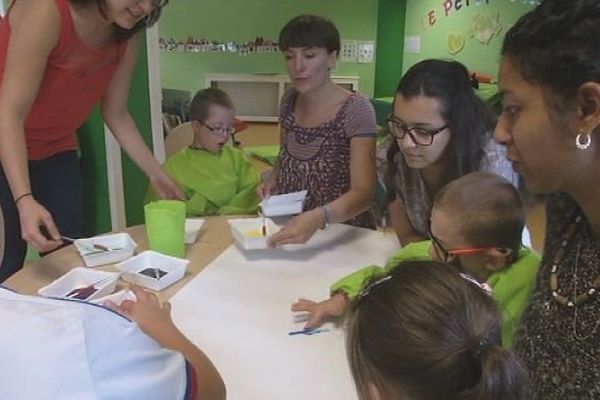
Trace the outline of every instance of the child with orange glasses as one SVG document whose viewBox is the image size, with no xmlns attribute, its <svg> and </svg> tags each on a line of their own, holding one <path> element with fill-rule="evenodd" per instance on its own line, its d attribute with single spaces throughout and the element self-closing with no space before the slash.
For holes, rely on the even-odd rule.
<svg viewBox="0 0 600 400">
<path fill-rule="evenodd" d="M 521 237 L 525 221 L 525 211 L 520 195 L 511 183 L 496 174 L 485 172 L 474 172 L 452 181 L 439 191 L 434 200 L 429 231 L 430 240 L 412 243 L 403 248 L 389 260 L 385 268 L 369 266 L 341 279 L 331 287 L 331 298 L 319 303 L 300 298 L 293 306 L 291 310 L 309 312 L 309 319 L 305 327 L 313 328 L 322 324 L 326 319 L 342 315 L 348 308 L 352 299 L 356 298 L 364 283 L 376 276 L 388 274 L 403 260 L 433 260 L 442 261 L 457 268 L 460 272 L 483 284 L 488 284 L 503 313 L 503 346 L 510 347 L 521 316 L 529 300 L 530 295 L 534 287 L 540 259 L 535 251 L 521 246 Z"/>
</svg>

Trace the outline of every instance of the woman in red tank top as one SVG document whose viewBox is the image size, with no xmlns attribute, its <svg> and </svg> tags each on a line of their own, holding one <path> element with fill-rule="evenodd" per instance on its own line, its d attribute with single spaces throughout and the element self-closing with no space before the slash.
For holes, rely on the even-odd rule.
<svg viewBox="0 0 600 400">
<path fill-rule="evenodd" d="M 81 180 L 75 132 L 87 118 L 95 104 L 100 103 L 104 120 L 122 147 L 148 176 L 156 191 L 164 198 L 184 198 L 181 190 L 164 172 L 145 144 L 127 108 L 128 92 L 141 41 L 140 31 L 155 22 L 167 0 L 14 0 L 0 26 L 0 157 L 2 164 L 0 171 L 0 198 L 5 221 L 4 239 L 6 252 L 0 271 L 0 283 L 22 266 L 26 245 L 22 238 L 43 253 L 61 246 L 60 235 L 82 235 Z"/>
</svg>

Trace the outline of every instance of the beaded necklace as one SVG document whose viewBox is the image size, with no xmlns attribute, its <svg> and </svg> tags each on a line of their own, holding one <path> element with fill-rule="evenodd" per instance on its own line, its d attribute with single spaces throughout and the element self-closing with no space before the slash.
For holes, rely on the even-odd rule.
<svg viewBox="0 0 600 400">
<path fill-rule="evenodd" d="M 586 302 L 596 295 L 600 287 L 600 275 L 596 277 L 591 286 L 581 294 L 577 295 L 576 290 L 574 290 L 572 301 L 562 292 L 559 283 L 558 272 L 558 268 L 565 258 L 567 248 L 579 225 L 583 218 L 582 215 L 577 215 L 574 221 L 569 227 L 566 232 L 560 248 L 555 255 L 552 264 L 550 279 L 550 288 L 553 297 L 561 306 L 572 307 L 578 306 Z M 579 259 L 580 244 L 579 242 L 575 263 L 575 271 L 577 271 L 577 266 Z M 575 273 L 574 282 L 576 282 L 577 277 Z"/>
</svg>

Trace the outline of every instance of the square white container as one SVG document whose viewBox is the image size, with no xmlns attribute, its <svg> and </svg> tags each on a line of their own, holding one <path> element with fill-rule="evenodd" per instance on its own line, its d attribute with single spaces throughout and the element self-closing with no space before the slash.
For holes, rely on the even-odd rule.
<svg viewBox="0 0 600 400">
<path fill-rule="evenodd" d="M 116 268 L 123 272 L 123 280 L 154 290 L 159 291 L 164 289 L 183 278 L 185 274 L 189 260 L 169 256 L 153 251 L 149 250 L 143 252 L 138 255 L 116 265 Z M 158 279 L 139 273 L 147 268 L 158 268 L 167 273 Z"/>
<path fill-rule="evenodd" d="M 127 289 L 124 289 L 117 292 L 101 297 L 93 299 L 89 302 L 101 305 L 105 305 L 109 301 L 119 306 L 126 300 L 137 301 L 135 294 L 131 290 Z"/>
<path fill-rule="evenodd" d="M 78 288 L 82 288 L 103 280 L 101 284 L 95 286 L 98 290 L 83 300 L 88 301 L 106 296 L 114 292 L 117 281 L 120 275 L 119 273 L 96 270 L 92 270 L 82 267 L 78 267 L 71 270 L 67 273 L 50 284 L 39 289 L 38 292 L 41 296 L 47 297 L 68 298 L 67 294 Z"/>
<path fill-rule="evenodd" d="M 83 239 L 78 239 L 73 242 L 84 261 L 87 267 L 92 267 L 115 263 L 124 260 L 133 256 L 135 248 L 138 246 L 128 233 L 117 233 Z M 100 245 L 112 249 L 109 251 L 104 251 L 94 248 L 94 245 Z"/>
<path fill-rule="evenodd" d="M 243 248 L 248 250 L 263 249 L 267 249 L 268 247 L 267 243 L 268 237 L 278 231 L 281 228 L 270 219 L 265 217 L 265 221 L 267 229 L 267 236 L 262 236 L 262 218 L 246 218 L 244 219 L 234 219 L 228 220 L 233 237 Z"/>
<path fill-rule="evenodd" d="M 202 227 L 205 221 L 204 219 L 187 218 L 185 222 L 185 244 L 192 244 L 196 242 L 197 238 Z"/>
<path fill-rule="evenodd" d="M 274 195 L 264 200 L 259 204 L 265 216 L 270 217 L 298 214 L 302 212 L 305 199 L 308 191 L 304 190 L 302 191 L 295 192 L 279 195 Z"/>
</svg>

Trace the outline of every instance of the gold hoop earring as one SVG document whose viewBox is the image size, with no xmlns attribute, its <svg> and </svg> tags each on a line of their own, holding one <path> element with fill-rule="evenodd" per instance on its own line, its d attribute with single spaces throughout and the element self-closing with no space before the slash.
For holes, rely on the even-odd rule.
<svg viewBox="0 0 600 400">
<path fill-rule="evenodd" d="M 589 133 L 585 133 L 582 131 L 576 136 L 575 143 L 578 149 L 583 150 L 584 150 L 588 149 L 591 145 L 591 136 Z"/>
</svg>

